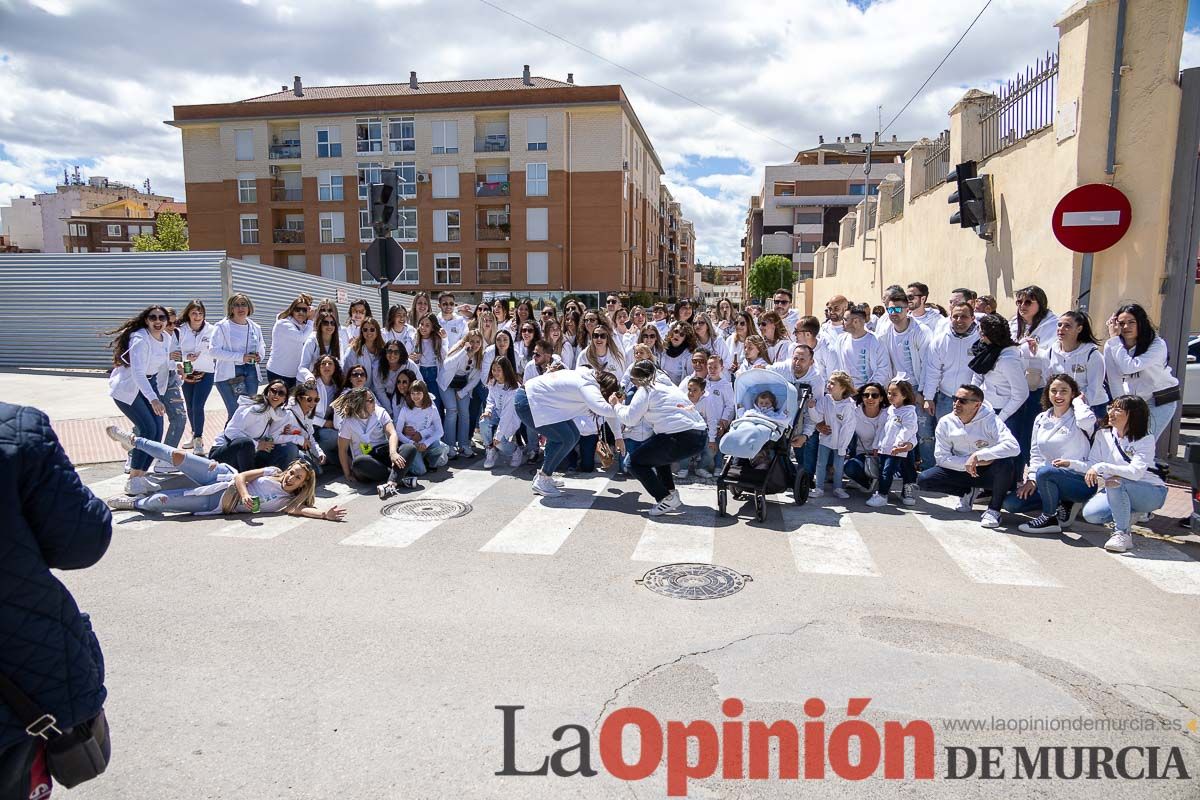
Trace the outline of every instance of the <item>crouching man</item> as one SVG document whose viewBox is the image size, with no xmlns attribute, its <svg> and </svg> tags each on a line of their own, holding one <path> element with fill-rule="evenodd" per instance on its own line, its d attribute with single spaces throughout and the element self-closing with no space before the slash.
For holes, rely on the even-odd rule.
<svg viewBox="0 0 1200 800">
<path fill-rule="evenodd" d="M 959 387 L 954 394 L 952 412 L 938 420 L 935 433 L 935 466 L 920 473 L 918 480 L 920 489 L 963 496 L 959 511 L 969 511 L 974 488 L 985 488 L 991 491 L 990 507 L 982 514 L 981 525 L 986 528 L 999 527 L 1002 502 L 1014 483 L 1019 445 L 1006 425 L 984 401 L 984 394 L 979 387 L 967 384 Z"/>
</svg>

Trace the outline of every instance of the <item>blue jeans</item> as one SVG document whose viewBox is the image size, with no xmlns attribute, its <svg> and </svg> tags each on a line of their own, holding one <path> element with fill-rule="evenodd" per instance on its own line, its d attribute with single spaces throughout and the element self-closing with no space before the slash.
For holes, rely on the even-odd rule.
<svg viewBox="0 0 1200 800">
<path fill-rule="evenodd" d="M 498 427 L 499 421 L 492 416 L 480 416 L 478 426 L 485 447 L 490 448 L 496 436 L 496 431 Z M 510 455 L 515 447 L 515 444 L 510 440 L 500 440 L 498 448 L 499 452 L 505 455 Z"/>
<path fill-rule="evenodd" d="M 645 443 L 645 440 L 634 440 L 630 438 L 625 438 L 626 453 L 622 463 L 623 472 L 630 472 L 630 463 L 633 453 Z"/>
<path fill-rule="evenodd" d="M 793 456 L 798 466 L 799 466 L 811 475 L 815 475 L 817 458 L 820 436 L 816 431 L 808 438 L 804 446 L 799 448 L 793 448 Z"/>
<path fill-rule="evenodd" d="M 176 371 L 170 371 L 168 377 L 167 390 L 159 395 L 166 408 L 167 426 L 163 442 L 171 447 L 177 446 L 182 439 L 184 430 L 187 423 L 187 414 L 182 389 L 182 382 Z"/>
<path fill-rule="evenodd" d="M 269 383 L 278 380 L 284 382 L 289 391 L 294 388 L 297 382 L 297 379 L 295 375 L 288 376 L 274 372 L 268 369 L 266 372 Z"/>
<path fill-rule="evenodd" d="M 217 382 L 216 386 L 226 408 L 228 417 L 227 425 L 237 407 L 239 396 L 253 396 L 258 394 L 259 382 L 256 364 L 239 364 L 234 367 L 235 375 L 230 379 Z M 240 376 L 244 379 L 244 385 L 241 391 L 236 391 L 230 383 Z"/>
<path fill-rule="evenodd" d="M 461 397 L 454 391 L 448 391 L 445 396 L 446 408 L 444 427 L 445 437 L 445 443 L 451 447 L 469 448 L 470 442 L 468 431 L 469 425 L 471 396 Z"/>
<path fill-rule="evenodd" d="M 340 471 L 340 462 L 337 443 L 338 435 L 336 428 L 319 427 L 314 430 L 314 435 L 321 450 L 326 455 L 326 462 L 324 467 L 321 471 L 332 468 Z"/>
<path fill-rule="evenodd" d="M 514 399 L 514 408 L 518 416 L 528 429 L 532 430 L 538 435 L 545 436 L 547 440 L 541 473 L 550 477 L 574 448 L 580 437 L 579 429 L 571 419 L 540 427 L 535 426 L 525 390 L 522 388 L 517 390 Z M 526 446 L 536 448 L 536 438 Z"/>
<path fill-rule="evenodd" d="M 1156 441 L 1169 430 L 1171 424 L 1178 405 L 1178 401 L 1155 407 L 1151 398 L 1148 402 L 1150 413 L 1150 432 L 1154 437 Z"/>
<path fill-rule="evenodd" d="M 935 457 L 934 453 L 936 424 L 940 417 L 927 413 L 923 407 L 917 407 L 918 423 L 918 441 L 916 451 L 917 456 L 920 460 L 920 464 L 924 468 L 935 466 Z"/>
<path fill-rule="evenodd" d="M 706 442 L 705 448 L 696 455 L 687 460 L 678 462 L 672 466 L 675 471 L 680 471 L 684 469 L 697 470 L 705 470 L 713 474 L 719 473 L 721 454 L 710 449 Z"/>
<path fill-rule="evenodd" d="M 212 373 L 207 373 L 198 381 L 193 383 L 183 382 L 182 391 L 186 405 L 188 422 L 194 437 L 203 437 L 205 414 L 205 405 L 214 385 L 214 377 Z"/>
<path fill-rule="evenodd" d="M 135 507 L 144 511 L 173 511 L 197 513 L 219 510 L 224 493 L 220 492 L 210 495 L 187 495 L 188 489 L 159 490 L 135 501 Z M 219 482 L 232 480 L 236 472 L 232 467 L 201 457 L 184 453 L 183 461 L 176 468 L 197 485 L 204 486 Z M 159 442 L 137 436 L 135 440 L 135 455 L 139 454 L 152 461 L 155 457 L 171 464 L 175 449 Z"/>
<path fill-rule="evenodd" d="M 827 469 L 832 459 L 833 466 L 833 489 L 842 488 L 843 474 L 846 462 L 845 456 L 837 453 L 832 448 L 821 445 L 818 450 L 816 461 L 816 468 L 813 474 L 815 488 L 820 488 L 824 486 Z"/>
<path fill-rule="evenodd" d="M 915 463 L 916 457 L 915 451 L 910 451 L 905 455 L 880 455 L 880 484 L 877 490 L 880 494 L 886 494 L 890 491 L 891 485 L 896 474 L 901 475 L 903 484 L 915 483 L 917 479 Z"/>
<path fill-rule="evenodd" d="M 579 441 L 576 449 L 572 450 L 565 461 L 567 469 L 576 469 L 581 472 L 588 473 L 594 472 L 596 467 L 595 460 L 596 450 L 599 440 L 599 434 L 580 434 Z"/>
<path fill-rule="evenodd" d="M 1086 521 L 1093 524 L 1102 524 L 1111 520 L 1115 523 L 1117 530 L 1129 532 L 1132 512 L 1152 512 L 1162 507 L 1167 497 L 1167 486 L 1148 482 L 1120 479 L 1120 484 L 1115 487 L 1106 488 L 1096 493 L 1085 505 L 1082 512 Z"/>
<path fill-rule="evenodd" d="M 128 404 L 118 400 L 113 400 L 121 412 L 129 419 L 140 436 L 155 442 L 160 442 L 163 436 L 163 418 L 154 413 L 149 401 L 139 392 L 132 402 Z M 144 471 L 148 470 L 154 459 L 144 451 L 137 449 L 131 453 L 130 470 Z M 154 376 L 148 376 L 153 385 Z"/>
<path fill-rule="evenodd" d="M 1042 389 L 1030 391 L 1023 405 L 1008 419 L 1008 425 L 1018 443 L 1020 450 L 1017 466 L 1022 467 L 1028 463 L 1030 452 L 1033 428 L 1036 417 L 1041 413 L 1041 405 Z"/>
<path fill-rule="evenodd" d="M 479 423 L 479 419 L 486 404 L 488 393 L 488 389 L 483 379 L 480 381 L 472 392 L 469 417 L 470 423 L 468 431 L 468 440 L 472 437 Z M 489 442 L 485 442 L 486 447 Z"/>
<path fill-rule="evenodd" d="M 675 488 L 671 467 L 674 462 L 684 460 L 696 455 L 707 445 L 707 435 L 705 430 L 689 430 L 671 434 L 655 434 L 645 441 L 630 460 L 631 471 L 656 502 L 663 501 Z"/>
<path fill-rule="evenodd" d="M 415 451 L 410 464 L 409 473 L 415 476 L 425 475 L 429 470 L 444 467 L 448 460 L 449 449 L 447 445 L 439 439 L 428 445 L 425 451 Z"/>
<path fill-rule="evenodd" d="M 1048 516 L 1055 515 L 1059 506 L 1064 502 L 1083 502 L 1092 497 L 1097 489 L 1087 486 L 1083 474 L 1064 468 L 1045 465 L 1038 468 L 1035 477 L 1037 488 L 1027 499 L 1021 500 L 1014 491 L 1005 499 L 1003 508 L 1007 511 L 1021 513 L 1040 508 L 1042 513 Z"/>
<path fill-rule="evenodd" d="M 435 366 L 430 367 L 420 366 L 421 379 L 426 383 L 431 398 L 434 400 L 443 420 L 443 425 L 447 413 L 442 396 L 440 387 L 437 382 L 438 372 L 438 368 Z"/>
</svg>

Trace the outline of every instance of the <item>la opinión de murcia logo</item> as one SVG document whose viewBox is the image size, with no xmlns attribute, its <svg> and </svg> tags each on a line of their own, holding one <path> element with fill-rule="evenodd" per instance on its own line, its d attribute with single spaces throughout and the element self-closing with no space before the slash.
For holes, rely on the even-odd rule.
<svg viewBox="0 0 1200 800">
<path fill-rule="evenodd" d="M 667 796 L 687 797 L 689 781 L 719 777 L 724 780 L 821 780 L 835 778 L 857 782 L 871 778 L 935 780 L 935 733 L 927 720 L 885 721 L 881 729 L 860 717 L 872 698 L 849 698 L 845 710 L 847 718 L 833 725 L 825 720 L 826 702 L 812 697 L 803 704 L 804 722 L 743 720 L 744 702 L 730 697 L 720 705 L 724 718 L 718 723 L 702 720 L 661 722 L 651 711 L 636 707 L 620 708 L 605 717 L 600 727 L 598 746 L 600 766 L 609 774 L 624 781 L 644 781 L 665 765 Z M 1179 748 L 1142 745 L 1119 748 L 1087 746 L 999 747 L 947 747 L 945 780 L 980 779 L 1124 779 L 1190 779 Z M 497 776 L 595 777 L 590 729 L 574 724 L 559 725 L 550 736 L 559 745 L 538 763 L 526 755 L 518 766 L 517 715 L 524 705 L 496 705 L 503 719 L 503 764 Z M 627 736 L 636 741 L 637 760 L 627 761 L 622 744 Z"/>
</svg>

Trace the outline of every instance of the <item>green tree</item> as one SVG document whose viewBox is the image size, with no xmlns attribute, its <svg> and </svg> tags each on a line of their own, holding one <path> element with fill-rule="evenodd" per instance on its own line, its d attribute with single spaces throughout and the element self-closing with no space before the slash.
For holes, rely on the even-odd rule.
<svg viewBox="0 0 1200 800">
<path fill-rule="evenodd" d="M 186 228 L 186 224 L 180 215 L 174 212 L 162 212 L 156 219 L 156 233 L 138 235 L 133 239 L 134 251 L 184 251 L 189 250 L 189 242 Z"/>
<path fill-rule="evenodd" d="M 779 288 L 786 288 L 790 291 L 794 285 L 796 277 L 791 259 L 781 255 L 765 255 L 759 257 L 752 266 L 747 277 L 748 290 L 751 297 L 759 299 L 766 298 Z"/>
</svg>

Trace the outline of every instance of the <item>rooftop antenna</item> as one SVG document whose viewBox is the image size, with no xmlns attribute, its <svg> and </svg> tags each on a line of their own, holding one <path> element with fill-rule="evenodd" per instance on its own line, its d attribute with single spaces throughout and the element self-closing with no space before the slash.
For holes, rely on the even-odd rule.
<svg viewBox="0 0 1200 800">
<path fill-rule="evenodd" d="M 150 181 L 147 177 L 143 183 L 145 194 L 152 194 Z"/>
</svg>

